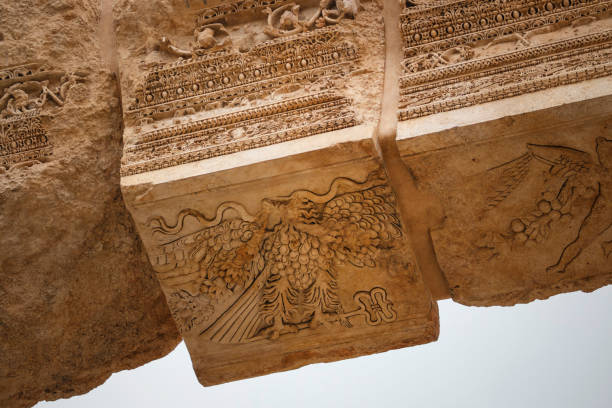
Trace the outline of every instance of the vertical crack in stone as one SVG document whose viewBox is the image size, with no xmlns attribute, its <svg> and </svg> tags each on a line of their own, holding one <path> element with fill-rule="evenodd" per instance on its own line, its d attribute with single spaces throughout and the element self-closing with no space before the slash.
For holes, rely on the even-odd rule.
<svg viewBox="0 0 612 408">
<path fill-rule="evenodd" d="M 440 226 L 444 219 L 443 210 L 438 197 L 420 189 L 411 169 L 401 158 L 396 140 L 397 135 L 399 92 L 398 84 L 401 74 L 401 63 L 402 42 L 400 30 L 400 17 L 402 9 L 400 2 L 396 0 L 387 0 L 384 4 L 385 38 L 385 74 L 381 114 L 375 139 L 391 187 L 395 193 L 401 218 L 422 274 L 423 279 L 434 299 L 442 299 L 450 297 L 448 283 L 439 265 L 430 234 L 431 229 Z"/>
</svg>

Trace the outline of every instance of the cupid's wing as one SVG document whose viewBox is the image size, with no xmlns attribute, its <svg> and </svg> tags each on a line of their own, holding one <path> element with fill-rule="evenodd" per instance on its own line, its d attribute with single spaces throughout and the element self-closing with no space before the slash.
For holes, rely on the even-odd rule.
<svg viewBox="0 0 612 408">
<path fill-rule="evenodd" d="M 401 227 L 398 215 L 393 205 L 395 200 L 393 193 L 387 185 L 382 183 L 363 190 L 341 194 L 328 202 L 324 208 L 322 224 L 326 230 L 331 232 L 335 239 L 329 243 L 329 249 L 334 252 L 336 261 L 347 261 L 356 266 L 361 267 L 365 266 L 374 267 L 377 250 L 390 246 L 394 240 L 402 236 Z"/>
<path fill-rule="evenodd" d="M 528 174 L 531 162 L 533 158 L 532 154 L 526 153 L 518 158 L 491 169 L 487 172 L 495 174 L 494 178 L 490 185 L 486 201 L 486 205 L 487 209 L 493 209 L 510 195 L 522 182 Z"/>
<path fill-rule="evenodd" d="M 568 147 L 528 144 L 527 146 L 530 153 L 537 160 L 550 166 L 549 171 L 551 175 L 564 178 L 568 178 L 578 174 L 585 173 L 593 166 L 594 162 L 590 154 L 586 152 Z"/>
<path fill-rule="evenodd" d="M 493 209 L 508 197 L 526 178 L 532 165 L 539 162 L 549 167 L 549 175 L 567 180 L 577 175 L 587 173 L 594 163 L 590 153 L 571 148 L 562 146 L 527 144 L 528 152 L 513 160 L 491 169 L 487 172 L 495 175 L 490 185 L 490 193 L 487 197 L 487 209 Z"/>
</svg>

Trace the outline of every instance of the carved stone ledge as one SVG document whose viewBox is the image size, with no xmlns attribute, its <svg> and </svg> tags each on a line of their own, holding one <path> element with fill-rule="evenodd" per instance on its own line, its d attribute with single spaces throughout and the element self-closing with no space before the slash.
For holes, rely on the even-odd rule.
<svg viewBox="0 0 612 408">
<path fill-rule="evenodd" d="M 264 2 L 234 2 L 201 11 L 195 19 L 195 44 L 185 47 L 188 30 L 160 33 L 160 48 L 146 49 L 140 54 L 132 48 L 133 26 L 118 24 L 119 47 L 124 56 L 121 68 L 125 123 L 122 192 L 175 319 L 190 352 L 200 383 L 210 385 L 320 362 L 337 360 L 436 340 L 438 333 L 437 308 L 421 279 L 419 269 L 403 231 L 391 190 L 376 158 L 372 137 L 379 110 L 383 71 L 381 14 L 375 2 L 367 2 L 361 10 L 340 2 L 273 2 L 268 10 L 260 7 Z M 186 26 L 185 14 L 175 5 L 174 27 Z"/>
<path fill-rule="evenodd" d="M 392 193 L 378 164 L 374 159 L 371 140 L 364 140 L 240 168 L 192 177 L 188 180 L 138 186 L 123 186 L 124 194 L 178 326 L 190 351 L 198 377 L 204 386 L 292 368 L 315 362 L 330 361 L 433 341 L 438 335 L 437 309 L 421 280 L 417 265 L 404 237 Z"/>
<path fill-rule="evenodd" d="M 130 46 L 141 33 L 118 19 L 125 125 L 121 183 L 123 194 L 174 318 L 189 349 L 200 383 L 210 385 L 325 361 L 330 361 L 436 340 L 439 324 L 434 299 L 452 298 L 467 305 L 515 304 L 578 288 L 591 289 L 611 282 L 609 222 L 609 109 L 594 100 L 607 90 L 574 96 L 577 86 L 586 93 L 609 80 L 611 40 L 608 1 L 451 1 L 407 8 L 401 17 L 405 25 L 388 24 L 384 88 L 380 12 L 371 1 L 363 9 L 343 9 L 344 3 L 281 2 L 263 10 L 263 2 L 234 2 L 200 12 L 193 27 L 175 6 L 170 18 L 174 32 L 159 32 L 159 46 Z M 438 123 L 435 117 L 469 112 L 471 123 L 453 131 L 406 133 L 409 128 L 427 122 L 451 128 L 461 122 Z M 517 116 L 507 119 L 512 96 L 525 104 Z M 397 22 L 401 14 L 388 8 L 384 18 Z M 144 26 L 156 26 L 155 16 L 144 13 Z M 558 107 L 579 98 L 580 106 Z"/>
</svg>

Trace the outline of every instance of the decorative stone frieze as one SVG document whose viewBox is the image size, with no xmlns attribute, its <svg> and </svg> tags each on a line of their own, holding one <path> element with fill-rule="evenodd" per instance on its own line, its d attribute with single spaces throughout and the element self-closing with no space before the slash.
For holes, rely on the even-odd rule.
<svg viewBox="0 0 612 408">
<path fill-rule="evenodd" d="M 138 142 L 125 149 L 122 174 L 129 175 L 175 166 L 181 164 L 270 145 L 354 126 L 358 124 L 347 99 L 332 93 L 323 93 L 310 96 L 288 100 L 211 118 L 150 132 L 143 134 Z"/>
<path fill-rule="evenodd" d="M 612 2 L 605 0 L 586 0 L 530 1 L 517 0 L 484 2 L 470 1 L 426 2 L 417 7 L 406 7 L 401 17 L 404 42 L 404 76 L 401 81 L 400 120 L 407 120 L 561 86 L 611 75 L 610 59 L 612 19 L 609 14 Z"/>
<path fill-rule="evenodd" d="M 195 27 L 182 32 L 159 32 L 159 43 L 150 49 L 132 51 L 133 27 L 118 25 L 119 49 L 124 56 L 120 68 L 126 123 L 122 178 L 123 193 L 178 327 L 188 347 L 200 382 L 210 385 L 296 367 L 434 341 L 438 334 L 437 306 L 422 280 L 416 260 L 400 220 L 394 196 L 376 154 L 372 137 L 379 112 L 383 72 L 383 32 L 377 2 L 326 2 L 276 2 L 265 9 L 257 2 L 237 2 L 190 13 L 174 4 L 176 28 L 195 20 Z"/>
<path fill-rule="evenodd" d="M 44 161 L 52 152 L 52 147 L 42 121 L 42 115 L 53 116 L 53 109 L 49 105 L 57 107 L 63 106 L 70 88 L 84 79 L 84 74 L 63 72 L 58 70 L 54 70 L 44 63 L 30 63 L 22 65 L 0 68 L 0 171 L 5 171 Z"/>
</svg>

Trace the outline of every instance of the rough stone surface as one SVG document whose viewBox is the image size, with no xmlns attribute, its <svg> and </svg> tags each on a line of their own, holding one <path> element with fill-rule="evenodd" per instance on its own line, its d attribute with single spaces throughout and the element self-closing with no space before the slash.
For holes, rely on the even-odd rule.
<svg viewBox="0 0 612 408">
<path fill-rule="evenodd" d="M 68 90 L 63 108 L 48 102 L 41 120 L 52 147 L 52 155 L 42 163 L 10 170 L 0 176 L 0 229 L 2 233 L 0 257 L 0 407 L 29 406 L 42 399 L 53 400 L 84 393 L 104 382 L 113 372 L 136 367 L 166 354 L 176 346 L 179 337 L 123 202 L 119 188 L 119 164 L 121 153 L 121 131 L 120 108 L 114 77 L 104 66 L 99 55 L 98 26 L 100 15 L 98 1 L 50 1 L 1 2 L 0 7 L 0 67 L 42 60 L 55 69 L 66 72 L 83 71 L 88 75 Z"/>
<path fill-rule="evenodd" d="M 612 282 L 610 211 L 607 206 L 612 154 L 612 128 L 611 97 L 605 97 L 452 129 L 400 141 L 403 157 L 423 186 L 441 198 L 446 217 L 442 227 L 433 232 L 432 236 L 438 259 L 450 286 L 453 300 L 467 305 L 486 306 L 500 305 L 509 306 L 576 290 L 592 291 Z"/>
</svg>

